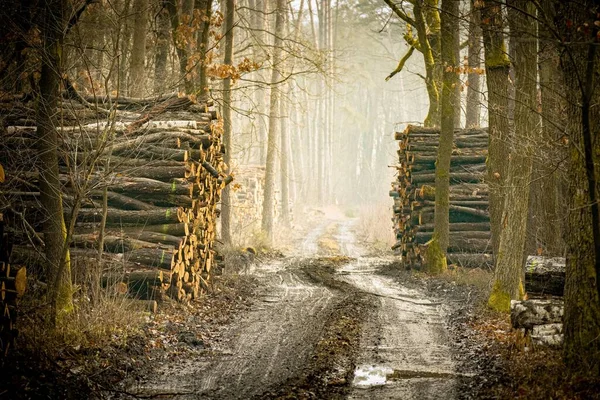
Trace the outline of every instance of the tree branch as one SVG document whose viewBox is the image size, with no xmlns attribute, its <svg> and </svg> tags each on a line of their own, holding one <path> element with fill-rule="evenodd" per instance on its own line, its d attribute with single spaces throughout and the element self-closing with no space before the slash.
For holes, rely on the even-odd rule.
<svg viewBox="0 0 600 400">
<path fill-rule="evenodd" d="M 404 66 L 407 61 L 412 55 L 416 47 L 412 46 L 411 46 L 406 53 L 399 62 L 399 63 L 395 70 L 390 73 L 385 79 L 386 83 L 388 81 L 394 76 L 398 73 L 401 72 L 404 67 Z"/>
<path fill-rule="evenodd" d="M 99 3 L 99 0 L 86 0 L 80 7 L 72 16 L 68 22 L 64 32 L 65 37 L 69 32 L 77 23 L 88 5 L 95 3 Z"/>
<path fill-rule="evenodd" d="M 415 25 L 415 21 L 411 18 L 402 10 L 394 3 L 390 0 L 384 0 L 384 1 L 392 10 L 397 16 L 408 24 L 413 26 Z"/>
</svg>

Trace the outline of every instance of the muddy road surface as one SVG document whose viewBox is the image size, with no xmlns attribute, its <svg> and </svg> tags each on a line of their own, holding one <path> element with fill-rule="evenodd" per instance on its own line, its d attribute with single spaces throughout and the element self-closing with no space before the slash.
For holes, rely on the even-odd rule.
<svg viewBox="0 0 600 400">
<path fill-rule="evenodd" d="M 443 304 L 378 273 L 378 269 L 393 260 L 379 257 L 368 257 L 354 236 L 354 220 L 324 220 L 298 244 L 298 255 L 250 267 L 246 272 L 260 279 L 261 286 L 251 309 L 228 327 L 217 345 L 199 356 L 162 365 L 146 379 L 131 385 L 126 392 L 137 398 L 204 399 L 296 398 L 407 399 L 453 399 L 457 370 L 452 360 L 444 319 L 446 311 Z"/>
</svg>

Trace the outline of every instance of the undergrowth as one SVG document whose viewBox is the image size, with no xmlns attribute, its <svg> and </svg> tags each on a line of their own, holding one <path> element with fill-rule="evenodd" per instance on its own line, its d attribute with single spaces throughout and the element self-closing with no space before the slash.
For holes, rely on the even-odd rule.
<svg viewBox="0 0 600 400">
<path fill-rule="evenodd" d="M 493 386 L 484 388 L 479 394 L 479 398 L 518 399 L 547 400 L 545 399 L 568 400 L 600 399 L 600 377 L 579 373 L 575 375 L 570 373 L 563 362 L 562 349 L 558 347 L 534 346 L 526 339 L 521 331 L 512 329 L 509 314 L 493 312 L 488 309 L 475 317 L 470 326 L 479 341 L 485 343 L 486 352 L 493 357 L 499 358 L 503 366 L 504 376 Z"/>
<path fill-rule="evenodd" d="M 389 201 L 362 206 L 359 210 L 358 215 L 359 220 L 357 226 L 357 231 L 360 240 L 364 242 L 370 249 L 380 253 L 385 253 L 390 251 L 391 246 L 395 243 L 392 225 L 390 221 L 390 217 L 392 213 Z"/>
</svg>

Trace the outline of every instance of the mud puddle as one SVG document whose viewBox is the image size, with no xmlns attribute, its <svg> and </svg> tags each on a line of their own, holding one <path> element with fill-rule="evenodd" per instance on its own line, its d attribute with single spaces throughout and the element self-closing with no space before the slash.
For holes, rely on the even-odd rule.
<svg viewBox="0 0 600 400">
<path fill-rule="evenodd" d="M 376 269 L 392 261 L 384 258 L 368 258 L 359 256 L 355 261 L 348 264 L 338 271 L 338 279 L 373 297 L 376 302 L 376 310 L 368 315 L 363 323 L 360 341 L 360 348 L 349 399 L 451 399 L 455 397 L 456 369 L 452 357 L 448 334 L 444 322 L 448 310 L 439 302 L 431 299 L 423 292 L 403 286 L 390 278 L 376 274 Z M 360 254 L 360 250 L 352 233 L 351 222 L 341 229 L 345 243 L 342 247 L 352 254 Z"/>
</svg>

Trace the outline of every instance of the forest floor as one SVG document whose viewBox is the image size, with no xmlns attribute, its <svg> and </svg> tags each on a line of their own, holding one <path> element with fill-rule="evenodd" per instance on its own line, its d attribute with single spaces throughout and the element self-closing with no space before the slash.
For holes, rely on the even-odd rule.
<svg viewBox="0 0 600 400">
<path fill-rule="evenodd" d="M 191 305 L 163 304 L 158 314 L 146 317 L 137 330 L 116 334 L 103 345 L 61 348 L 59 356 L 49 357 L 36 353 L 37 360 L 25 359 L 32 354 L 17 351 L 10 366 L 4 364 L 1 376 L 10 378 L 0 388 L 0 398 L 228 399 L 464 399 L 507 398 L 595 398 L 589 382 L 573 397 L 572 383 L 560 376 L 560 357 L 556 350 L 525 352 L 522 339 L 510 330 L 507 318 L 485 312 L 483 308 L 489 273 L 479 270 L 455 270 L 440 279 L 402 269 L 393 256 L 380 253 L 361 241 L 357 220 L 337 213 L 318 212 L 286 240 L 282 252 L 253 255 L 242 251 L 231 253 L 222 274 L 216 279 L 211 293 Z"/>
</svg>

